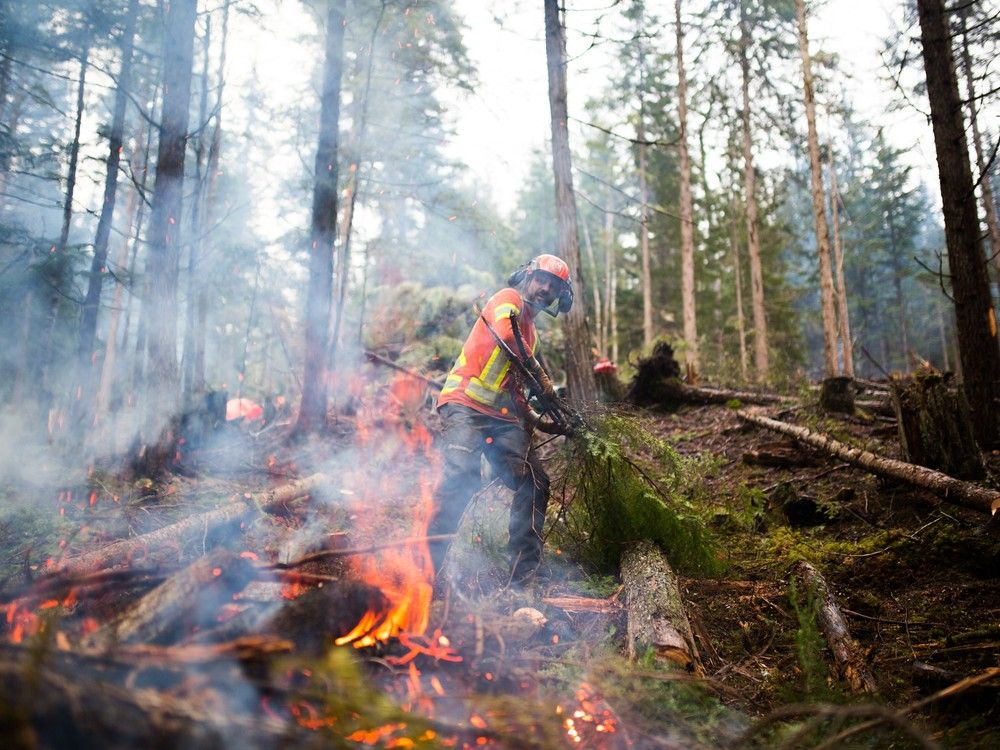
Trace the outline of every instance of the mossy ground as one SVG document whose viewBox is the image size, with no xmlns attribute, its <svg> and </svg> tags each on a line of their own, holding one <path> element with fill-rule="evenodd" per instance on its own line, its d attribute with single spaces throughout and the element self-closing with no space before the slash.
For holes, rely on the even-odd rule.
<svg viewBox="0 0 1000 750">
<path fill-rule="evenodd" d="M 718 407 L 686 408 L 673 415 L 649 418 L 652 429 L 684 456 L 711 454 L 722 468 L 707 480 L 717 528 L 725 537 L 726 579 L 687 578 L 684 585 L 694 614 L 704 627 L 716 654 L 709 657 L 718 678 L 737 689 L 751 714 L 763 715 L 792 701 L 860 701 L 829 676 L 830 653 L 815 638 L 788 596 L 788 568 L 797 558 L 811 561 L 823 572 L 835 593 L 879 687 L 878 703 L 901 708 L 934 690 L 914 683 L 913 664 L 918 660 L 964 677 L 998 664 L 1000 644 L 1000 538 L 983 532 L 985 516 L 948 504 L 917 488 L 888 482 L 803 448 L 815 460 L 783 468 L 745 464 L 742 456 L 757 446 L 775 441 L 775 435 L 742 426 L 731 410 Z M 934 705 L 912 717 L 926 734 L 947 747 L 996 747 L 1000 742 L 998 690 L 994 687 L 977 694 Z M 898 459 L 896 428 L 879 420 L 860 418 L 833 419 L 804 408 L 786 419 L 835 435 L 839 439 Z M 777 502 L 784 491 L 807 498 L 828 514 L 825 522 L 805 527 L 791 526 Z M 900 741 L 898 735 L 867 736 L 868 747 Z M 825 670 L 825 683 L 817 684 L 816 658 Z"/>
</svg>

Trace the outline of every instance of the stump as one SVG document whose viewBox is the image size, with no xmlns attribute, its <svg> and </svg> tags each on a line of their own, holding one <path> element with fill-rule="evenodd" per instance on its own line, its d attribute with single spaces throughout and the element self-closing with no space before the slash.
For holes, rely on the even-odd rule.
<svg viewBox="0 0 1000 750">
<path fill-rule="evenodd" d="M 931 468 L 961 479 L 978 479 L 985 475 L 983 460 L 974 437 L 970 410 L 962 390 L 948 388 L 948 376 L 938 373 L 921 373 L 905 378 L 894 378 L 891 385 L 892 400 L 896 413 L 903 458 L 908 462 Z"/>
<path fill-rule="evenodd" d="M 852 378 L 843 376 L 825 378 L 821 383 L 820 404 L 824 411 L 831 412 L 853 414 L 855 409 L 855 386 Z"/>
</svg>

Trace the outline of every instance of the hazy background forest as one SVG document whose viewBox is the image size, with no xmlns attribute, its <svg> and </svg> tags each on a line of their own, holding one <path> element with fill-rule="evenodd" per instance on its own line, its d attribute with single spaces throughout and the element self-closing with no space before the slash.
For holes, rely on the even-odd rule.
<svg viewBox="0 0 1000 750">
<path fill-rule="evenodd" d="M 192 11 L 188 27 L 168 25 L 168 4 L 154 0 L 14 2 L 0 8 L 0 304 L 5 313 L 0 359 L 6 468 L 18 467 L 21 446 L 83 429 L 95 450 L 124 449 L 144 429 L 214 388 L 296 409 L 301 396 L 313 189 L 328 29 L 326 3 L 291 0 L 174 0 Z M 570 125 L 582 260 L 576 298 L 586 305 L 595 357 L 608 356 L 623 370 L 657 338 L 671 340 L 704 381 L 790 386 L 827 373 L 796 3 L 791 0 L 709 0 L 672 5 L 626 1 L 566 8 Z M 501 35 L 494 49 L 475 48 L 491 30 L 466 27 L 461 4 L 423 0 L 362 0 L 346 2 L 336 165 L 326 165 L 338 179 L 327 395 L 335 402 L 349 397 L 367 348 L 421 370 L 446 368 L 460 347 L 476 297 L 499 287 L 512 267 L 556 245 L 555 199 L 546 123 L 489 107 L 492 78 L 481 84 L 473 60 L 508 56 Z M 897 115 L 928 113 L 915 7 L 889 2 L 876 81 L 849 78 L 812 13 L 850 18 L 854 2 L 809 3 L 809 38 L 825 213 L 832 248 L 843 264 L 833 283 L 846 301 L 850 328 L 834 369 L 846 368 L 845 347 L 858 377 L 878 377 L 926 359 L 943 370 L 957 367 L 954 317 L 935 169 Z M 981 213 L 996 209 L 996 8 L 993 2 L 973 2 L 951 18 Z M 462 161 L 476 146 L 461 112 L 484 102 L 505 129 L 533 132 L 534 155 L 512 155 L 497 162 L 498 185 L 518 185 L 512 197 Z M 536 31 L 519 43 L 545 47 L 542 8 L 524 2 L 479 5 L 471 15 L 508 31 L 533 17 Z M 165 151 L 160 128 L 180 123 L 180 171 L 172 183 L 156 171 Z M 561 365 L 560 330 L 550 325 L 546 352 L 557 373 Z M 165 111 L 164 83 L 170 92 L 190 86 L 185 108 Z M 692 247 L 692 294 L 684 294 L 683 247 Z M 984 258 L 996 258 L 1000 240 L 984 230 Z M 685 79 L 678 79 L 678 28 L 683 32 Z M 871 91 L 884 106 L 884 121 L 858 111 L 871 112 Z M 752 252 L 759 257 L 760 288 L 754 289 Z M 682 184 L 690 184 L 690 208 L 683 209 Z"/>
</svg>

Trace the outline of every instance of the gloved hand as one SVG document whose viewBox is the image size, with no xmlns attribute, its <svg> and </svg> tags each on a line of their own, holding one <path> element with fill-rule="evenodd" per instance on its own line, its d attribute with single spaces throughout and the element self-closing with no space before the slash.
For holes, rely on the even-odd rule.
<svg viewBox="0 0 1000 750">
<path fill-rule="evenodd" d="M 558 398 L 553 383 L 545 371 L 535 359 L 533 362 L 536 375 L 539 382 L 543 390 L 543 397 L 553 402 Z"/>
<path fill-rule="evenodd" d="M 537 429 L 548 434 L 555 435 L 568 435 L 572 433 L 572 428 L 557 422 L 538 413 L 531 409 L 529 409 L 525 417 L 526 425 L 531 429 Z"/>
</svg>

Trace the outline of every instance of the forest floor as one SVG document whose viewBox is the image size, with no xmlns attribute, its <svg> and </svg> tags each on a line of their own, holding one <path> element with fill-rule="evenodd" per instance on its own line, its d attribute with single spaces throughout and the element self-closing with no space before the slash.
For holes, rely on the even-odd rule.
<svg viewBox="0 0 1000 750">
<path fill-rule="evenodd" d="M 446 746 L 557 747 L 917 747 L 992 748 L 1000 745 L 1000 701 L 995 679 L 951 697 L 918 704 L 933 692 L 1000 663 L 1000 541 L 983 530 L 985 518 L 911 486 L 886 482 L 783 437 L 742 424 L 731 407 L 699 406 L 665 412 L 635 412 L 645 427 L 691 461 L 701 487 L 696 514 L 710 531 L 723 572 L 715 577 L 681 577 L 682 592 L 708 678 L 700 688 L 647 653 L 632 663 L 622 656 L 626 621 L 619 581 L 587 571 L 550 537 L 541 578 L 525 589 L 508 586 L 503 546 L 510 491 L 491 481 L 472 503 L 434 593 L 426 636 L 415 661 L 397 643 L 358 649 L 369 687 L 415 715 L 434 717 L 421 733 L 365 690 L 327 701 L 328 710 L 354 716 L 335 733 L 344 746 L 433 747 L 434 726 Z M 375 420 L 361 433 L 347 420 L 323 441 L 289 449 L 274 431 L 253 439 L 236 432 L 220 452 L 230 458 L 225 471 L 153 481 L 98 467 L 74 490 L 11 485 L 3 490 L 8 509 L 0 520 L 0 580 L 9 591 L 42 574 L 51 560 L 149 530 L 320 469 L 334 479 L 304 511 L 291 504 L 286 512 L 261 514 L 222 535 L 208 531 L 167 551 L 172 571 L 221 546 L 263 562 L 294 560 L 312 551 L 361 548 L 409 535 L 427 514 L 424 470 L 434 463 L 417 443 L 384 438 L 421 417 L 434 429 L 434 416 L 412 413 L 403 419 Z M 420 571 L 421 558 L 381 555 L 374 564 L 363 555 L 329 558 L 299 569 L 338 582 L 319 589 L 275 579 L 253 583 L 192 630 L 227 630 L 224 622 L 258 612 L 252 632 L 274 632 L 312 653 L 351 627 L 373 600 L 368 585 L 385 591 L 415 586 L 404 571 Z M 878 686 L 876 696 L 855 696 L 832 673 L 832 662 L 812 616 L 789 596 L 789 568 L 797 559 L 810 561 L 825 575 Z M 876 416 L 828 417 L 812 405 L 769 412 L 887 457 L 899 457 L 895 423 Z M 89 600 L 29 604 L 59 615 L 56 643 L 66 651 L 149 588 L 114 588 Z M 24 602 L 4 596 L 8 642 L 30 642 L 30 634 L 46 630 Z M 357 683 L 357 674 L 326 661 L 328 684 Z M 839 731 L 874 717 L 882 722 L 828 746 Z M 306 722 L 291 702 L 284 718 L 310 730 L 330 728 L 314 719 Z M 542 450 L 551 473 L 560 467 L 557 441 Z M 559 524 L 560 499 L 553 497 L 548 527 Z M 302 661 L 301 674 L 321 674 L 320 666 Z M 992 477 L 1000 476 L 1000 457 L 990 455 Z M 562 713 L 575 705 L 576 725 Z"/>
<path fill-rule="evenodd" d="M 1000 543 L 995 535 L 983 533 L 984 516 L 942 502 L 926 490 L 883 480 L 811 449 L 798 447 L 791 439 L 741 424 L 733 410 L 722 407 L 695 407 L 652 419 L 653 429 L 683 453 L 716 456 L 719 469 L 706 478 L 718 504 L 717 529 L 724 537 L 730 575 L 721 580 L 685 579 L 683 589 L 692 613 L 703 626 L 713 647 L 705 656 L 716 676 L 735 688 L 752 712 L 762 715 L 789 701 L 844 699 L 844 686 L 829 678 L 825 664 L 810 663 L 803 642 L 802 620 L 788 601 L 788 568 L 798 558 L 813 562 L 828 579 L 879 688 L 879 699 L 892 706 L 905 706 L 955 679 L 997 666 L 1000 653 Z M 934 706 L 920 716 L 930 737 L 950 747 L 995 747 L 1000 740 L 997 693 L 993 691 Z M 900 458 L 895 422 L 875 417 L 829 417 L 816 408 L 802 407 L 784 412 L 783 418 L 885 457 Z M 944 670 L 929 685 L 913 670 L 917 661 Z M 996 478 L 996 455 L 987 457 Z M 759 456 L 773 456 L 774 467 Z"/>
</svg>

